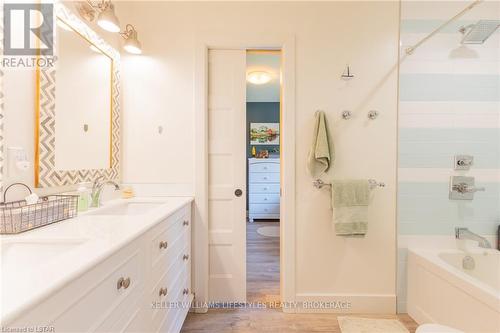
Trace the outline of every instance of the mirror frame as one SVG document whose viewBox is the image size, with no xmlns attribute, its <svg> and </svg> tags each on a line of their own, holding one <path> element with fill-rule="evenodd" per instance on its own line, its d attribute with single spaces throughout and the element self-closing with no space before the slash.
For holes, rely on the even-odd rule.
<svg viewBox="0 0 500 333">
<path fill-rule="evenodd" d="M 119 83 L 119 66 L 120 54 L 62 4 L 56 3 L 54 7 L 55 14 L 54 27 L 55 32 L 57 20 L 61 20 L 88 42 L 95 46 L 112 60 L 111 91 L 111 122 L 110 163 L 109 168 L 97 169 L 57 170 L 55 163 L 55 106 L 57 102 L 55 98 L 56 80 L 56 68 L 36 68 L 36 85 L 35 136 L 35 156 L 34 161 L 35 187 L 51 187 L 77 184 L 83 182 L 91 182 L 101 176 L 106 179 L 120 181 L 120 107 L 119 102 L 120 96 Z"/>
<path fill-rule="evenodd" d="M 3 80 L 4 72 L 0 66 L 0 193 L 3 193 L 4 171 L 4 125 L 3 121 L 4 115 L 4 99 Z M 3 56 L 3 30 L 4 32 L 3 25 L 3 6 L 0 6 L 0 22 L 0 56 Z"/>
</svg>

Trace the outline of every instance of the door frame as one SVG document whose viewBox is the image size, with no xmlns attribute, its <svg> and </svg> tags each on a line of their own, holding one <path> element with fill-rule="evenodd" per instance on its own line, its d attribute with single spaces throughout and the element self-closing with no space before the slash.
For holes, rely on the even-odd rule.
<svg viewBox="0 0 500 333">
<path fill-rule="evenodd" d="M 280 135 L 283 147 L 280 147 L 281 162 L 280 239 L 280 301 L 286 304 L 283 308 L 283 312 L 295 312 L 295 307 L 287 305 L 295 304 L 296 261 L 295 222 L 295 73 L 295 36 L 291 34 L 282 35 L 264 34 L 243 35 L 236 33 L 232 36 L 225 33 L 225 37 L 220 34 L 199 34 L 196 39 L 194 80 L 195 134 L 195 195 L 193 233 L 193 283 L 195 294 L 195 312 L 204 313 L 208 311 L 209 240 L 208 213 L 208 61 L 208 49 L 266 50 L 281 50 L 282 63 L 281 72 L 281 131 Z"/>
</svg>

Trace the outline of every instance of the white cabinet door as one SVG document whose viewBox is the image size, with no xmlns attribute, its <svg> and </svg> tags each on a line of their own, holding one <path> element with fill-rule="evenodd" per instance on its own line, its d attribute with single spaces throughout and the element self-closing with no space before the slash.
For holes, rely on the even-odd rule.
<svg viewBox="0 0 500 333">
<path fill-rule="evenodd" d="M 210 50 L 208 60 L 209 85 L 208 100 L 208 140 L 209 232 L 209 301 L 221 302 L 225 301 L 242 302 L 246 301 L 246 250 L 245 245 L 246 201 L 246 170 L 246 114 L 246 52 L 242 50 Z"/>
</svg>

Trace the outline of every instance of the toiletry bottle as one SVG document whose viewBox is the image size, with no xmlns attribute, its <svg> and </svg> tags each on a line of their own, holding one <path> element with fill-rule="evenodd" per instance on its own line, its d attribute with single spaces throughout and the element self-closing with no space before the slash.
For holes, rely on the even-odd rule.
<svg viewBox="0 0 500 333">
<path fill-rule="evenodd" d="M 78 211 L 81 212 L 85 211 L 88 209 L 89 205 L 89 193 L 88 189 L 84 186 L 83 185 L 77 188 L 78 195 Z"/>
</svg>

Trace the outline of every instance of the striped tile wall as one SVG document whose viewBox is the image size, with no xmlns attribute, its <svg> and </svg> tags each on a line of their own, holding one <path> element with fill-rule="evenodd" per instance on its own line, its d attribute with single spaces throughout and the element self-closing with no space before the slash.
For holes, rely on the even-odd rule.
<svg viewBox="0 0 500 333">
<path fill-rule="evenodd" d="M 495 33 L 484 45 L 472 45 L 465 47 L 460 45 L 461 35 L 457 30 L 462 26 L 474 23 L 481 18 L 491 18 L 492 13 L 500 13 L 500 3 L 485 3 L 448 27 L 417 49 L 413 55 L 405 57 L 403 51 L 407 47 L 414 44 L 459 11 L 460 3 L 431 3 L 402 1 L 401 39 L 402 60 L 400 65 L 399 142 L 399 156 L 398 227 L 399 234 L 405 237 L 438 236 L 453 235 L 455 226 L 465 226 L 481 234 L 493 234 L 500 223 L 500 32 Z M 467 175 L 476 177 L 477 186 L 485 186 L 486 192 L 477 193 L 474 201 L 452 201 L 448 199 L 449 179 L 450 175 Z M 406 261 L 406 249 L 400 248 L 398 275 L 398 310 L 403 313 L 406 309 L 406 285 L 405 281 Z M 453 171 L 453 157 L 457 154 L 469 154 L 474 156 L 475 164 L 469 172 Z"/>
</svg>

